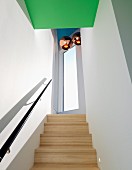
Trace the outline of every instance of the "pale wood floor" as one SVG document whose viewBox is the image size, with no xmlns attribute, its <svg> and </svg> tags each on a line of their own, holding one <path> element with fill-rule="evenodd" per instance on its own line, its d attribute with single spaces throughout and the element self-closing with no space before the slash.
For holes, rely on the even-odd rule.
<svg viewBox="0 0 132 170">
<path fill-rule="evenodd" d="M 96 150 L 93 148 L 92 143 L 92 136 L 89 132 L 88 123 L 86 123 L 86 115 L 84 114 L 72 114 L 62 115 L 50 114 L 52 115 L 47 115 L 47 121 L 44 125 L 44 133 L 40 135 L 40 147 L 35 150 L 34 166 L 33 166 L 31 170 L 99 170 L 97 163 L 97 159 Z"/>
</svg>

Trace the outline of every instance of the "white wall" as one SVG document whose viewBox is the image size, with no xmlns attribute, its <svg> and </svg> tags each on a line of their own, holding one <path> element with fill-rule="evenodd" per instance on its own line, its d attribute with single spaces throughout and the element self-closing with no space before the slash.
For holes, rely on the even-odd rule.
<svg viewBox="0 0 132 170">
<path fill-rule="evenodd" d="M 10 148 L 10 154 L 6 154 L 1 163 L 0 164 L 0 170 L 6 170 L 7 168 L 10 170 L 10 168 L 16 167 L 18 167 L 20 164 L 22 170 L 26 170 L 32 167 L 32 166 L 34 162 L 34 148 L 38 146 L 39 146 L 39 138 L 40 140 L 39 134 L 42 128 L 40 127 L 42 123 L 42 121 L 45 117 L 47 113 L 51 113 L 50 108 L 51 110 L 51 83 L 50 85 L 45 92 L 41 98 L 41 101 L 38 102 L 35 108 L 34 108 L 26 122 L 20 132 Z M 0 149 L 4 143 L 17 125 L 18 123 L 23 117 L 30 107 L 32 105 L 27 105 L 29 106 L 24 106 L 6 127 L 2 132 L 0 135 Z M 28 153 L 26 154 L 30 157 L 24 156 L 25 152 L 25 148 L 27 148 L 29 144 L 30 142 L 30 146 L 27 151 Z M 36 136 L 36 138 L 34 142 L 32 142 L 35 137 L 33 136 Z M 20 158 L 22 155 L 23 159 L 21 161 Z M 25 160 L 26 165 L 23 165 L 23 163 Z M 18 162 L 15 160 L 20 160 L 20 162 Z M 36 131 L 36 129 L 40 129 Z M 13 160 L 13 164 L 12 162 Z M 11 167 L 10 166 L 11 163 Z"/>
<path fill-rule="evenodd" d="M 22 98 L 39 82 L 45 77 L 49 79 L 51 78 L 52 74 L 53 40 L 51 30 L 34 30 L 28 20 L 19 6 L 16 0 L 0 0 L 0 97 L 0 119 Z M 5 157 L 0 165 L 0 169 L 5 170 L 8 166 L 25 144 L 39 125 L 47 113 L 50 112 L 51 104 L 50 106 L 51 98 L 51 84 L 50 86 L 44 95 L 42 102 L 33 110 L 32 114 L 20 133 L 18 138 L 15 141 L 11 148 L 11 153 Z M 7 138 L 11 131 L 13 130 L 17 123 L 27 110 L 29 106 L 22 108 L 18 114 L 10 123 L 4 130 L 0 135 L 0 147 Z"/>
<path fill-rule="evenodd" d="M 132 9 L 131 11 L 132 5 L 132 1 L 128 0 L 120 0 L 120 2 L 119 4 L 119 0 L 112 0 L 113 8 L 115 13 L 116 19 L 120 34 L 122 43 L 124 50 L 125 55 L 128 67 L 131 79 L 132 82 L 132 46 L 131 48 L 132 42 L 132 21 L 131 23 L 132 17 L 131 19 L 132 13 Z"/>
<path fill-rule="evenodd" d="M 11 163 L 7 169 L 8 170 L 28 170 L 32 167 L 34 163 L 35 149 L 39 147 L 40 143 L 40 134 L 42 134 L 44 130 L 44 122 L 46 121 L 47 117 L 45 117 L 45 121 L 44 119 L 41 123 L 30 138 L 26 143 L 24 146 L 15 158 Z"/>
<path fill-rule="evenodd" d="M 132 86 L 130 78 L 120 37 L 115 17 L 112 6 L 111 0 L 100 0 L 100 2 L 96 20 L 94 28 L 87 28 L 81 29 L 82 41 L 82 52 L 83 62 L 84 76 L 86 97 L 87 119 L 90 123 L 91 131 L 93 135 L 94 145 L 97 149 L 98 155 L 101 159 L 101 163 L 99 163 L 101 170 L 128 170 L 132 169 L 131 159 L 132 157 L 132 120 Z"/>
<path fill-rule="evenodd" d="M 51 78 L 52 58 L 53 53 L 52 46 L 53 40 L 51 30 L 34 30 L 28 20 L 19 6 L 16 0 L 1 0 L 0 3 L 0 61 L 0 95 L 2 96 L 0 99 L 0 118 L 2 118 L 14 105 L 34 87 L 43 77 Z"/>
</svg>

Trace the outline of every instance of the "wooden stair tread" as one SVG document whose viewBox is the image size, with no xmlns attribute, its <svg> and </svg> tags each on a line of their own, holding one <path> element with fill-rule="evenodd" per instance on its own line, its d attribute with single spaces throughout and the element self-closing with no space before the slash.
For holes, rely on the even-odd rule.
<svg viewBox="0 0 132 170">
<path fill-rule="evenodd" d="M 62 125 L 66 126 L 70 126 L 68 125 L 72 126 L 76 126 L 76 125 L 80 126 L 84 125 L 82 126 L 88 126 L 88 123 L 86 122 L 45 122 L 45 124 L 43 125 L 48 126 L 55 126 L 53 125 L 58 126 L 64 126 Z"/>
<path fill-rule="evenodd" d="M 86 122 L 86 114 L 51 114 L 47 115 L 47 121 L 50 122 Z"/>
<path fill-rule="evenodd" d="M 97 160 L 96 153 L 92 153 L 90 154 L 83 152 L 84 153 L 80 152 L 79 153 L 71 152 L 69 153 L 65 152 L 61 153 L 63 152 L 59 153 L 61 152 L 51 153 L 48 152 L 44 153 L 36 153 L 35 156 L 35 163 L 59 163 L 57 164 L 62 163 L 73 164 L 77 163 L 75 164 L 84 164 L 97 166 Z"/>
<path fill-rule="evenodd" d="M 81 117 L 86 118 L 86 114 L 48 114 L 47 117 L 68 117 L 72 118 L 72 117 L 76 118 L 77 117 Z"/>
<path fill-rule="evenodd" d="M 59 132 L 63 131 L 64 133 L 69 132 L 67 133 L 71 133 L 75 132 L 73 133 L 79 132 L 83 132 L 88 133 L 88 127 L 86 126 L 79 126 L 81 127 L 77 126 L 72 127 L 74 126 L 60 126 L 62 127 L 56 126 L 51 126 L 49 127 L 45 126 L 44 129 L 45 132 L 50 132 L 48 131 L 52 132 L 56 132 L 61 131 Z"/>
<path fill-rule="evenodd" d="M 82 137 L 75 136 L 77 137 L 72 136 L 68 137 L 70 136 L 66 137 L 63 136 L 59 137 L 45 137 L 41 136 L 40 139 L 40 145 L 58 145 L 62 146 L 62 145 L 66 146 L 69 145 L 74 146 L 75 144 L 75 146 L 79 145 L 77 146 L 82 145 L 82 146 L 85 145 L 92 146 L 92 135 L 88 135 L 90 136 L 80 136 Z"/>
<path fill-rule="evenodd" d="M 40 146 L 73 146 L 73 144 L 71 143 L 41 143 Z M 90 143 L 74 143 L 74 146 L 83 146 L 92 147 L 92 142 L 88 142 Z"/>
<path fill-rule="evenodd" d="M 35 152 L 39 152 L 37 153 L 42 152 L 42 153 L 45 152 L 86 152 L 87 153 L 96 152 L 96 150 L 94 148 L 86 146 L 43 146 L 45 147 L 40 147 L 35 150 Z"/>
<path fill-rule="evenodd" d="M 94 147 L 92 148 L 86 147 L 88 146 L 82 146 L 84 145 L 77 147 L 79 146 L 75 146 L 73 145 L 71 146 L 59 146 L 61 147 L 57 146 L 41 146 L 36 149 L 36 150 L 39 149 L 41 149 L 39 150 L 47 148 L 52 149 L 75 149 L 73 150 L 78 149 L 85 149 L 83 150 L 90 149 L 88 150 L 96 149 Z"/>
<path fill-rule="evenodd" d="M 86 165 L 87 164 L 82 165 L 74 164 L 70 165 L 72 164 L 35 164 L 33 168 L 30 170 L 43 170 L 41 169 L 46 170 L 99 170 L 99 168 L 98 167 L 94 167 Z"/>
<path fill-rule="evenodd" d="M 83 131 L 73 131 L 75 132 L 71 131 L 64 131 L 66 132 L 62 131 L 47 131 L 42 134 L 40 135 L 43 136 L 49 136 L 53 137 L 51 136 L 55 137 L 59 136 L 57 137 L 66 136 L 64 137 L 69 136 L 69 137 L 72 136 L 79 136 L 77 137 L 82 136 L 89 136 L 89 132 L 88 131 L 84 132 L 86 131 L 81 132 Z"/>
<path fill-rule="evenodd" d="M 83 152 L 81 153 L 85 152 L 89 154 L 93 152 L 96 152 L 96 150 L 91 147 L 86 146 L 82 148 L 83 147 L 77 146 L 73 147 L 73 146 L 68 147 L 64 146 L 59 146 L 57 149 L 57 146 L 52 147 L 54 146 L 47 146 L 45 147 L 41 147 L 37 149 L 36 148 L 36 152 L 41 153 L 39 152 L 45 153 L 49 152 L 53 153 L 60 152 L 58 153 L 65 152 L 63 153 L 68 152 L 75 152 L 73 153 L 79 152 Z"/>
<path fill-rule="evenodd" d="M 55 136 L 57 137 L 51 136 L 53 137 L 49 136 L 42 136 L 40 137 L 40 141 L 49 142 L 69 142 L 67 141 L 76 142 L 86 142 L 90 140 L 91 142 L 92 140 L 92 136 L 90 135 L 88 136 L 79 136 L 79 137 L 77 136 L 73 137 L 75 136 L 65 136 L 67 137 L 63 136 L 59 137 Z"/>
</svg>

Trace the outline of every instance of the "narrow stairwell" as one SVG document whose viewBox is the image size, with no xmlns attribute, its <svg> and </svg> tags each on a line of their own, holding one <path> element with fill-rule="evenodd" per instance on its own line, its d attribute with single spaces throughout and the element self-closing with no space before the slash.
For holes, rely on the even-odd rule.
<svg viewBox="0 0 132 170">
<path fill-rule="evenodd" d="M 88 124 L 86 121 L 86 115 L 84 114 L 52 114 L 47 116 L 47 123 L 44 124 L 44 132 L 40 137 L 40 146 L 37 150 L 36 148 L 35 154 L 34 165 L 31 170 L 99 170 L 97 163 L 97 159 L 96 152 L 92 145 L 92 136 L 89 132 L 88 128 Z"/>
</svg>

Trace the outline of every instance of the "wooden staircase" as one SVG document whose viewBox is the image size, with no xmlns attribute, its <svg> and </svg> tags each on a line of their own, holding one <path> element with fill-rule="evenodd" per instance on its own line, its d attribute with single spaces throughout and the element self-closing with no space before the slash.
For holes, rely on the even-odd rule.
<svg viewBox="0 0 132 170">
<path fill-rule="evenodd" d="M 86 115 L 84 114 L 52 114 L 47 116 L 47 123 L 44 124 L 44 132 L 40 137 L 40 146 L 35 152 L 35 161 L 34 165 L 31 170 L 99 170 L 98 166 L 97 165 L 97 161 L 96 150 L 93 148 L 92 143 L 92 136 L 89 132 L 88 127 L 88 123 L 86 123 Z"/>
</svg>

